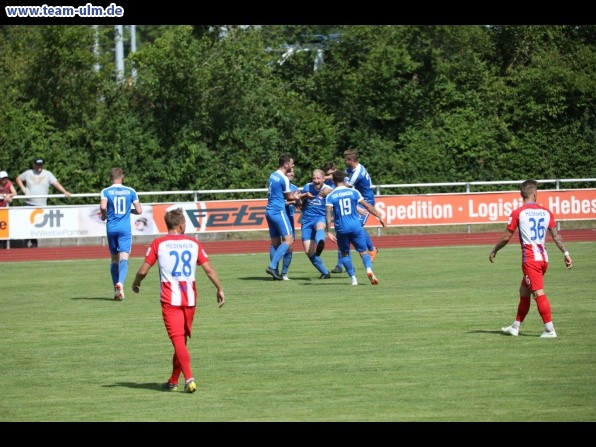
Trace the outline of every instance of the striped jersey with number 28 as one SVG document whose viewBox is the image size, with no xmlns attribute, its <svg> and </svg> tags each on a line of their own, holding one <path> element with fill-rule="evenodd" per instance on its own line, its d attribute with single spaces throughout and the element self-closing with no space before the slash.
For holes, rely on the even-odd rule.
<svg viewBox="0 0 596 447">
<path fill-rule="evenodd" d="M 197 266 L 209 261 L 208 255 L 197 240 L 184 234 L 176 235 L 168 234 L 153 241 L 147 251 L 144 261 L 153 266 L 158 261 L 161 286 L 160 301 L 176 306 L 195 306 L 197 302 L 197 296 L 195 275 Z"/>
</svg>

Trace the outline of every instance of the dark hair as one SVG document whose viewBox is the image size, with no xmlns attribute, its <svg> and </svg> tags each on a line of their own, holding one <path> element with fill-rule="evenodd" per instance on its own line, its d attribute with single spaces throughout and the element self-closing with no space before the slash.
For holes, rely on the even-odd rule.
<svg viewBox="0 0 596 447">
<path fill-rule="evenodd" d="M 284 165 L 292 160 L 294 160 L 294 158 L 292 155 L 288 154 L 284 154 L 280 156 L 279 160 L 278 167 L 283 167 Z"/>
<path fill-rule="evenodd" d="M 333 182 L 336 184 L 343 182 L 345 178 L 345 172 L 341 170 L 336 170 L 333 174 Z"/>
<path fill-rule="evenodd" d="M 337 170 L 336 166 L 334 162 L 327 162 L 323 167 L 323 172 L 324 172 L 326 176 L 329 170 L 333 170 L 333 171 Z"/>
</svg>

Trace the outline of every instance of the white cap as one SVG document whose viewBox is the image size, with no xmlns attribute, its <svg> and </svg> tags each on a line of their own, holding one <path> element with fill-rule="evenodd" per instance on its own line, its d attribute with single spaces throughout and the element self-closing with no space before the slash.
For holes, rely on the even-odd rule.
<svg viewBox="0 0 596 447">
<path fill-rule="evenodd" d="M 8 175 L 6 171 L 0 171 L 0 179 L 4 178 L 8 178 Z"/>
</svg>

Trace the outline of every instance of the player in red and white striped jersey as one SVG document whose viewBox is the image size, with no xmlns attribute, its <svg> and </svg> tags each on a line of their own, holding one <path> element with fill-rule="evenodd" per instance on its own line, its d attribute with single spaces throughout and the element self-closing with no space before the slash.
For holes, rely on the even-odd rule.
<svg viewBox="0 0 596 447">
<path fill-rule="evenodd" d="M 179 208 L 166 212 L 164 220 L 168 229 L 168 234 L 155 239 L 149 247 L 143 263 L 137 272 L 132 288 L 135 293 L 139 292 L 141 283 L 153 265 L 158 262 L 161 288 L 160 298 L 163 319 L 169 337 L 174 347 L 173 368 L 169 381 L 162 385 L 165 390 L 176 390 L 180 373 L 185 376 L 185 391 L 192 393 L 197 389 L 191 367 L 190 356 L 187 346 L 187 338 L 191 337 L 193 321 L 198 297 L 195 278 L 196 266 L 200 265 L 217 290 L 216 298 L 220 308 L 225 304 L 225 296 L 222 284 L 210 262 L 206 252 L 197 240 L 185 234 L 186 222 L 183 210 Z"/>
<path fill-rule="evenodd" d="M 535 299 L 539 313 L 545 326 L 545 330 L 540 337 L 547 338 L 553 338 L 557 336 L 553 325 L 551 308 L 544 289 L 544 276 L 548 268 L 548 255 L 546 249 L 546 231 L 550 233 L 555 243 L 564 256 L 564 260 L 567 268 L 571 268 L 573 264 L 570 256 L 557 229 L 554 216 L 550 210 L 537 202 L 537 182 L 533 180 L 525 180 L 519 189 L 523 200 L 523 205 L 512 212 L 505 231 L 489 255 L 490 263 L 494 262 L 497 252 L 507 244 L 517 228 L 521 245 L 523 278 L 520 287 L 520 297 L 516 319 L 512 325 L 501 329 L 505 334 L 518 336 L 521 324 L 530 310 L 531 296 Z"/>
</svg>

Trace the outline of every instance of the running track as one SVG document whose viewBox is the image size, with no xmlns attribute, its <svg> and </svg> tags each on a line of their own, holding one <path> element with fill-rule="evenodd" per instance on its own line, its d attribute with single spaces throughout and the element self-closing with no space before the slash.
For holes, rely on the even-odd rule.
<svg viewBox="0 0 596 447">
<path fill-rule="evenodd" d="M 496 243 L 502 232 L 483 232 L 479 233 L 459 233 L 416 235 L 398 235 L 373 237 L 373 241 L 378 248 L 400 248 L 466 245 L 491 245 Z M 101 259 L 109 256 L 108 246 L 96 245 L 88 246 L 65 246 L 29 248 L 16 248 L 0 251 L 0 262 L 18 262 L 27 261 L 93 259 Z M 203 241 L 208 254 L 268 253 L 269 245 L 268 240 Z M 588 241 L 596 241 L 596 229 L 579 229 L 575 230 L 561 230 L 565 242 Z M 130 257 L 144 257 L 148 244 L 134 245 Z M 296 240 L 296 251 L 303 250 L 301 242 Z M 511 243 L 517 240 L 517 235 L 514 235 Z"/>
</svg>

